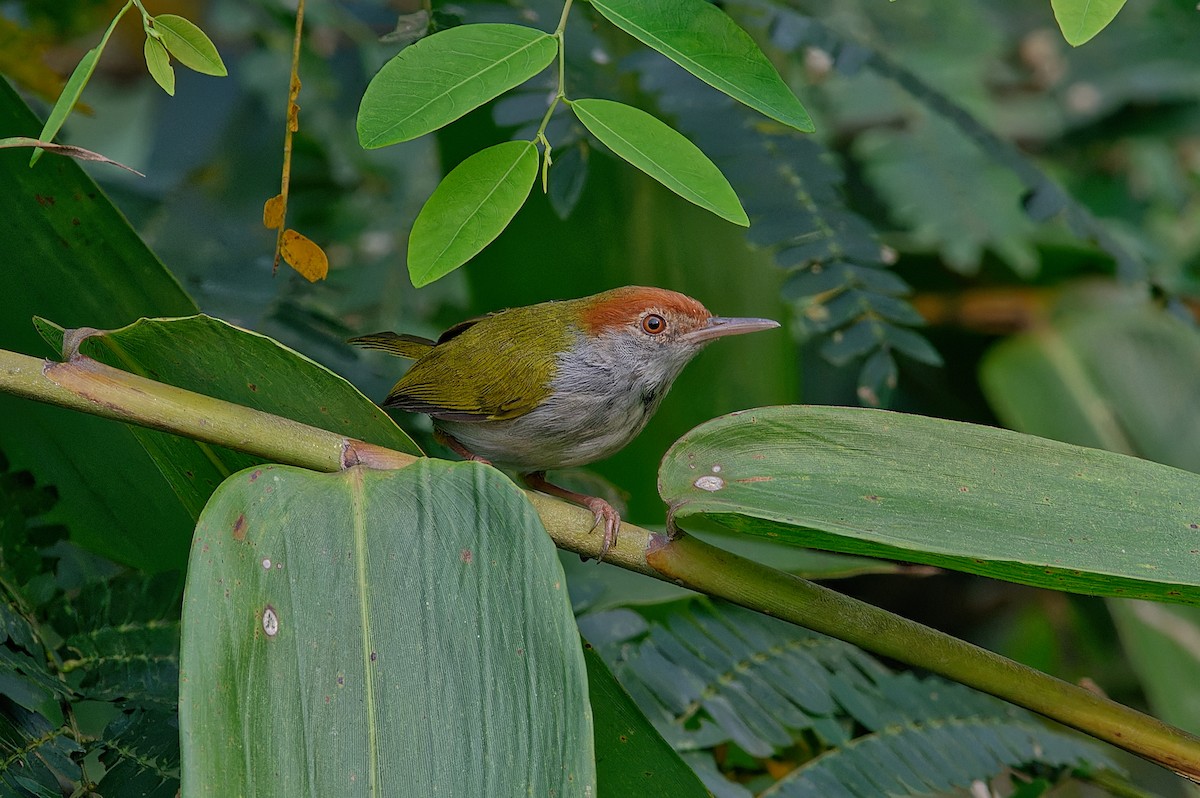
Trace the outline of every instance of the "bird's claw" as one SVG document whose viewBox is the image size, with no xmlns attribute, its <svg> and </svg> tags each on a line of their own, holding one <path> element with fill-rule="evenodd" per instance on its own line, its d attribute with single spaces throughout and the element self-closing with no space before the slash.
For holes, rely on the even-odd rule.
<svg viewBox="0 0 1200 798">
<path fill-rule="evenodd" d="M 593 531 L 602 524 L 604 529 L 602 546 L 596 563 L 601 562 L 616 543 L 621 521 L 619 514 L 608 502 L 598 498 L 593 497 L 587 502 L 587 506 L 594 514 L 594 523 L 590 531 Z"/>
<path fill-rule="evenodd" d="M 595 516 L 595 520 L 589 532 L 595 532 L 595 528 L 604 522 L 604 541 L 600 546 L 600 556 L 595 559 L 599 564 L 617 544 L 617 534 L 620 530 L 620 516 L 614 508 L 603 499 L 593 498 L 588 504 L 588 509 L 592 511 Z"/>
</svg>

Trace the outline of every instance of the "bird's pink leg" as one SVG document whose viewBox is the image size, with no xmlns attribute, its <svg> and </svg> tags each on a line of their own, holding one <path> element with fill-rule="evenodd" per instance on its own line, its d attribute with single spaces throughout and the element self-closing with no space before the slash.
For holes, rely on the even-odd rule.
<svg viewBox="0 0 1200 798">
<path fill-rule="evenodd" d="M 533 489 L 560 498 L 591 510 L 594 515 L 593 531 L 603 520 L 604 534 L 602 546 L 597 562 L 601 562 L 615 544 L 621 521 L 619 514 L 608 502 L 598 497 L 590 496 L 566 489 L 546 481 L 544 470 L 522 474 L 525 483 Z"/>
<path fill-rule="evenodd" d="M 475 454 L 469 450 L 459 441 L 449 434 L 435 427 L 434 432 L 434 437 L 436 441 L 458 454 L 466 460 L 478 462 L 488 465 L 492 465 L 490 461 L 482 457 Z"/>
</svg>

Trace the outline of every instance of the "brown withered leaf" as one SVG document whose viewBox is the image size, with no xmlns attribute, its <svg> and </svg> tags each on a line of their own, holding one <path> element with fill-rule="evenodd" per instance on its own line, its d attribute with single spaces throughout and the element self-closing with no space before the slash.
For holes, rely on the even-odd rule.
<svg viewBox="0 0 1200 798">
<path fill-rule="evenodd" d="M 113 165 L 142 177 L 146 177 L 143 173 L 126 165 L 95 152 L 77 146 L 60 144 L 27 137 L 10 137 L 0 139 L 0 148 L 37 147 L 50 152 L 82 160 L 99 162 Z"/>
<path fill-rule="evenodd" d="M 277 229 L 283 225 L 285 204 L 283 195 L 279 194 L 265 201 L 263 212 L 263 223 L 266 228 L 271 229 Z"/>
<path fill-rule="evenodd" d="M 306 237 L 292 229 L 288 229 L 284 231 L 282 242 L 282 254 L 285 261 L 294 269 L 311 282 L 325 278 L 328 273 L 328 258 L 323 249 Z"/>
</svg>

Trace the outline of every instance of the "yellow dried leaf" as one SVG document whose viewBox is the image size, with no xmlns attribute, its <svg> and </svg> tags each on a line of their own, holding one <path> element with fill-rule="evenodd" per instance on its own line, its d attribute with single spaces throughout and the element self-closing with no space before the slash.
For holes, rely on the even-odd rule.
<svg viewBox="0 0 1200 798">
<path fill-rule="evenodd" d="M 325 278 L 328 273 L 328 259 L 326 253 L 319 246 L 303 235 L 291 229 L 286 229 L 283 234 L 282 253 L 284 260 L 294 269 L 311 282 Z"/>
<path fill-rule="evenodd" d="M 285 207 L 283 195 L 279 194 L 267 200 L 264 205 L 263 214 L 263 223 L 266 228 L 271 229 L 277 229 L 283 225 L 284 221 L 284 213 Z"/>
</svg>

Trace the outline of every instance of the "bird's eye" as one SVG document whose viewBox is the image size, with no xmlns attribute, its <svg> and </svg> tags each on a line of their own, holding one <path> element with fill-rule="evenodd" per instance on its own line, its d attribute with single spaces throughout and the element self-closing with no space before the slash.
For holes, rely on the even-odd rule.
<svg viewBox="0 0 1200 798">
<path fill-rule="evenodd" d="M 666 329 L 666 322 L 663 317 L 657 314 L 649 314 L 642 319 L 641 324 L 643 331 L 654 336 L 661 333 Z"/>
</svg>

